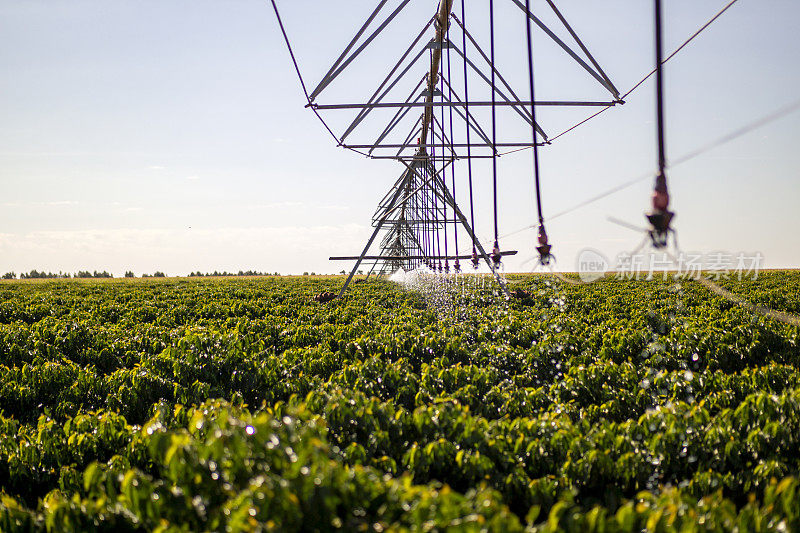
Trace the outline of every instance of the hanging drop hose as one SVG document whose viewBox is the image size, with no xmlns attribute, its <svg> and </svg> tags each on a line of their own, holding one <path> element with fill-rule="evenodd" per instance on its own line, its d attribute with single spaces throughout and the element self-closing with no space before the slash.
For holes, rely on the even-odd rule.
<svg viewBox="0 0 800 533">
<path fill-rule="evenodd" d="M 434 248 L 433 243 L 431 223 L 430 224 L 431 210 L 430 205 L 432 201 L 426 185 L 424 199 L 425 206 L 424 215 L 424 225 L 427 238 L 427 247 L 425 263 L 428 268 L 432 268 L 431 259 L 430 259 L 434 254 Z M 430 177 L 429 174 L 430 170 L 426 164 L 425 177 L 427 181 Z"/>
<path fill-rule="evenodd" d="M 423 185 L 422 191 L 425 192 L 421 195 L 422 199 L 421 203 L 422 223 L 422 230 L 424 250 L 424 257 L 422 261 L 424 265 L 429 267 L 430 245 L 428 222 L 427 223 L 428 213 L 428 196 Z M 423 184 L 428 178 L 428 168 L 425 166 L 422 173 Z"/>
<path fill-rule="evenodd" d="M 452 97 L 453 93 L 452 89 L 451 66 L 451 57 L 450 26 L 448 26 L 447 35 L 448 46 L 446 52 L 448 88 L 448 101 L 452 104 Z M 454 237 L 455 253 L 456 257 L 454 263 L 454 269 L 455 273 L 459 273 L 461 269 L 458 257 L 458 224 L 456 220 L 454 224 Z M 449 120 L 450 140 L 451 144 L 455 143 L 454 137 L 453 114 L 453 109 L 451 104 L 449 107 Z M 450 165 L 452 184 L 452 192 L 454 200 L 457 197 L 455 171 L 455 161 Z M 454 208 L 454 219 L 457 218 Z"/>
<path fill-rule="evenodd" d="M 535 188 L 535 195 L 539 221 L 538 240 L 537 250 L 540 256 L 539 261 L 541 265 L 546 266 L 552 262 L 552 258 L 551 251 L 552 247 L 549 243 L 544 223 L 541 195 L 538 138 L 535 104 L 535 86 L 533 52 L 533 43 L 531 21 L 530 17 L 526 17 L 526 25 L 528 56 L 528 62 L 531 108 L 533 147 L 533 157 Z M 530 0 L 526 0 L 526 11 L 530 14 Z"/>
<path fill-rule="evenodd" d="M 444 254 L 445 258 L 444 265 L 444 272 L 449 273 L 448 233 L 447 227 L 448 213 L 448 203 L 443 201 L 444 223 L 443 221 Z M 444 65 L 442 60 L 440 63 L 440 76 L 439 74 L 440 84 L 441 100 L 444 105 Z M 444 106 L 443 104 L 441 107 L 441 122 L 440 126 L 442 130 L 443 148 L 442 147 L 443 157 L 444 157 L 445 117 Z M 444 164 L 444 159 L 443 160 L 442 183 L 446 185 L 446 176 Z M 448 26 L 448 46 L 449 44 L 449 24 Z M 440 46 L 443 46 L 443 39 L 440 43 Z M 452 143 L 452 136 L 449 141 Z"/>
<path fill-rule="evenodd" d="M 497 142 L 496 103 L 496 79 L 495 46 L 494 0 L 490 0 L 490 45 L 491 71 L 491 87 L 492 91 L 491 100 L 492 130 L 492 145 L 493 155 L 492 159 L 493 177 L 493 206 L 494 228 L 494 244 L 491 258 L 496 269 L 502 260 L 499 244 L 498 211 L 497 168 L 497 152 L 496 148 Z"/>
<path fill-rule="evenodd" d="M 431 176 L 430 185 L 430 190 L 432 198 L 432 229 L 434 233 L 435 239 L 434 243 L 435 247 L 434 252 L 438 259 L 438 272 L 442 271 L 440 236 L 439 225 L 439 216 L 438 198 L 435 192 L 436 158 L 435 115 L 432 110 L 430 134 L 431 138 L 430 142 L 431 146 L 429 163 Z M 433 260 L 432 270 L 437 271 L 437 261 Z"/>
<path fill-rule="evenodd" d="M 475 236 L 476 232 L 474 213 L 474 200 L 472 168 L 471 141 L 470 125 L 471 119 L 469 101 L 468 65 L 466 60 L 467 54 L 467 41 L 466 30 L 462 34 L 462 47 L 463 63 L 464 85 L 465 89 L 464 98 L 464 104 L 466 120 L 466 132 L 467 154 L 470 219 L 471 227 Z M 471 262 L 475 270 L 477 270 L 479 263 L 474 235 L 472 241 L 472 247 Z M 462 18 L 462 24 L 466 27 L 466 23 L 465 0 L 461 0 Z"/>
<path fill-rule="evenodd" d="M 430 232 L 428 226 L 428 195 L 426 191 L 422 195 L 421 207 L 422 219 L 422 233 L 425 239 L 425 253 L 422 255 L 426 256 L 421 260 L 423 265 L 430 267 L 428 258 L 431 254 L 431 245 Z M 423 184 L 428 178 L 428 168 L 427 166 L 423 169 L 422 176 Z M 420 190 L 425 191 L 424 187 Z"/>
<path fill-rule="evenodd" d="M 664 77 L 663 72 L 662 17 L 661 0 L 655 0 L 655 36 L 656 58 L 656 96 L 657 118 L 658 152 L 658 173 L 656 177 L 652 201 L 652 211 L 646 215 L 652 227 L 649 234 L 654 248 L 661 249 L 666 247 L 674 213 L 669 211 L 670 198 L 667 185 L 666 166 L 665 129 L 663 86 Z"/>
<path fill-rule="evenodd" d="M 441 253 L 442 249 L 441 244 L 441 233 L 439 230 L 439 201 L 437 196 L 432 189 L 433 197 L 433 226 L 435 234 L 435 240 L 436 248 L 435 253 L 438 259 L 434 263 L 438 263 L 437 269 L 440 273 L 443 269 L 443 266 L 441 258 L 442 254 Z M 436 175 L 436 168 L 434 163 L 432 170 L 432 175 Z"/>
</svg>

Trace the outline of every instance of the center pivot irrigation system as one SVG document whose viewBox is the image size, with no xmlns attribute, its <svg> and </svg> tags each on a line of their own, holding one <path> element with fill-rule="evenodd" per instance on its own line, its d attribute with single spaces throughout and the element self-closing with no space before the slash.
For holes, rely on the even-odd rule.
<svg viewBox="0 0 800 533">
<path fill-rule="evenodd" d="M 648 219 L 650 223 L 649 239 L 655 248 L 667 247 L 674 215 L 669 209 L 664 140 L 663 65 L 737 1 L 733 0 L 668 58 L 663 59 L 661 0 L 654 0 L 655 69 L 623 96 L 552 0 L 543 0 L 543 6 L 554 23 L 548 25 L 531 10 L 531 0 L 507 0 L 519 14 L 520 26 L 525 32 L 524 49 L 518 55 L 527 58 L 526 100 L 497 66 L 495 0 L 472 1 L 468 10 L 465 0 L 440 0 L 434 13 L 365 103 L 320 103 L 320 99 L 410 4 L 410 0 L 395 0 L 395 10 L 386 7 L 390 0 L 381 0 L 315 88 L 310 92 L 305 84 L 275 1 L 271 0 L 308 104 L 340 146 L 373 159 L 392 159 L 402 164 L 402 173 L 379 204 L 372 221 L 374 230 L 360 255 L 330 259 L 356 262 L 339 295 L 344 293 L 363 261 L 372 261 L 372 272 L 384 273 L 423 267 L 441 273 L 461 272 L 461 260 L 469 260 L 476 270 L 482 260 L 488 266 L 504 293 L 509 294 L 499 270 L 502 258 L 518 252 L 501 250 L 498 226 L 498 158 L 504 154 L 531 149 L 538 222 L 532 226 L 538 228 L 537 250 L 540 264 L 549 265 L 553 259 L 543 217 L 540 181 L 539 148 L 552 142 L 536 118 L 537 107 L 600 107 L 598 112 L 555 137 L 559 137 L 620 103 L 652 75 L 656 73 L 658 170 Z M 555 45 L 610 97 L 603 100 L 535 100 L 533 27 L 537 28 Z M 480 159 L 491 160 L 493 198 L 494 244 L 488 252 L 475 234 L 475 193 L 473 187 L 473 168 Z M 391 118 L 378 129 L 369 142 L 354 141 L 377 110 L 393 111 Z M 348 111 L 354 116 L 341 135 L 336 134 L 321 115 Z M 488 26 L 488 50 L 478 42 L 474 24 Z M 465 212 L 456 200 L 458 185 L 468 188 L 469 205 Z M 402 81 L 415 86 L 405 99 L 392 98 Z M 498 142 L 498 114 L 504 113 L 502 142 Z M 381 233 L 379 253 L 370 256 L 370 251 Z M 412 122 L 416 111 L 422 112 L 408 131 L 401 126 Z M 488 93 L 490 98 L 471 99 L 471 95 Z M 425 74 L 416 81 L 421 65 L 425 66 Z M 512 120 L 523 127 L 509 127 Z"/>
<path fill-rule="evenodd" d="M 532 148 L 539 222 L 538 250 L 542 264 L 549 264 L 551 248 L 544 227 L 538 171 L 538 147 L 549 143 L 548 135 L 536 120 L 536 106 L 588 107 L 595 106 L 606 108 L 624 103 L 618 90 L 552 0 L 545 1 L 572 41 L 568 44 L 531 11 L 530 0 L 509 0 L 520 11 L 520 28 L 526 30 L 529 87 L 525 89 L 530 98 L 524 99 L 496 66 L 496 25 L 494 0 L 472 4 L 470 11 L 462 0 L 457 14 L 453 0 L 440 0 L 437 9 L 365 103 L 319 103 L 319 99 L 411 2 L 402 0 L 393 11 L 381 16 L 390 0 L 381 0 L 316 87 L 309 92 L 304 85 L 309 107 L 319 116 L 322 112 L 349 111 L 355 116 L 340 136 L 329 130 L 340 146 L 375 159 L 394 159 L 403 165 L 402 172 L 378 206 L 372 221 L 373 233 L 359 256 L 330 258 L 356 262 L 339 295 L 344 292 L 364 260 L 373 262 L 372 271 L 384 273 L 425 267 L 440 272 L 461 271 L 461 260 L 469 260 L 475 270 L 484 261 L 504 291 L 508 292 L 498 270 L 503 257 L 518 253 L 500 249 L 497 218 L 497 160 L 502 150 Z M 605 100 L 535 101 L 534 93 L 532 25 L 536 26 L 611 96 Z M 475 208 L 473 184 L 473 163 L 480 158 L 492 160 L 494 223 L 494 247 L 487 252 L 474 232 Z M 377 109 L 390 109 L 395 113 L 370 143 L 353 142 L 365 120 Z M 498 143 L 498 110 L 511 110 L 515 119 L 525 126 Z M 427 62 L 425 72 L 404 101 L 386 101 L 398 85 L 419 74 L 414 67 Z M 470 29 L 468 17 L 489 26 L 488 54 Z M 469 208 L 465 211 L 456 200 L 457 186 L 466 182 L 469 192 Z M 415 110 L 422 112 L 408 131 L 399 128 Z M 375 255 L 368 254 L 381 232 L 380 251 Z M 472 253 L 458 255 L 465 236 Z M 475 101 L 469 96 L 490 91 L 491 98 Z"/>
</svg>

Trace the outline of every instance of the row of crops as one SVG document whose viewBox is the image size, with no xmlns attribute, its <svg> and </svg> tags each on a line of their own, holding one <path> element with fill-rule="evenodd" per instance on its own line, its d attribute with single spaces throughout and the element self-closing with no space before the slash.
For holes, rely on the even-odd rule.
<svg viewBox="0 0 800 533">
<path fill-rule="evenodd" d="M 457 289 L 444 307 L 382 280 L 357 284 L 346 298 L 321 305 L 312 296 L 337 288 L 338 279 L 284 278 L 199 280 L 0 282 L 0 530 L 241 531 L 413 530 L 492 531 L 691 531 L 695 530 L 800 531 L 800 332 L 797 327 L 753 315 L 692 282 L 604 280 L 587 286 L 564 285 L 545 276 L 520 276 L 509 279 L 524 297 L 505 304 L 487 289 Z M 800 314 L 800 273 L 775 272 L 725 286 L 753 303 Z"/>
</svg>

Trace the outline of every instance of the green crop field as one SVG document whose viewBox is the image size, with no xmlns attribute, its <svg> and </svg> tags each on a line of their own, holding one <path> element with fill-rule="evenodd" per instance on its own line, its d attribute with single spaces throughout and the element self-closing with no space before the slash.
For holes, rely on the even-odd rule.
<svg viewBox="0 0 800 533">
<path fill-rule="evenodd" d="M 618 281 L 608 278 L 587 286 L 566 285 L 548 276 L 511 276 L 511 285 L 528 293 L 507 303 L 492 294 L 492 286 L 446 289 L 429 297 L 383 280 L 356 284 L 345 298 L 321 305 L 312 296 L 341 286 L 342 278 L 0 282 L 0 531 L 523 531 L 800 531 L 800 328 L 760 316 L 713 294 L 693 280 Z M 772 272 L 744 281 L 722 281 L 722 285 L 753 304 L 800 315 L 800 272 Z"/>
</svg>

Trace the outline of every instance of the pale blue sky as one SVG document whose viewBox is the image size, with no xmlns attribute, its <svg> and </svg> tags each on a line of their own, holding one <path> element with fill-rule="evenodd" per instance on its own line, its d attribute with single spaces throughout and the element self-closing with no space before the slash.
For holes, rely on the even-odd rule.
<svg viewBox="0 0 800 533">
<path fill-rule="evenodd" d="M 104 269 L 117 273 L 161 270 L 176 276 L 197 269 L 336 272 L 345 266 L 328 263 L 328 255 L 357 253 L 370 233 L 369 222 L 375 206 L 401 172 L 397 163 L 368 160 L 337 148 L 305 104 L 268 2 L 187 0 L 89 1 L 0 0 L 0 271 Z M 794 0 L 741 0 L 672 62 L 668 70 L 668 151 L 674 159 L 800 97 L 800 4 Z M 677 229 L 683 249 L 697 251 L 762 252 L 771 267 L 800 266 L 799 112 L 670 171 Z M 619 107 L 542 150 L 545 213 L 550 215 L 655 168 L 652 84 L 648 83 Z M 652 67 L 651 2 L 643 0 L 562 0 L 558 5 L 623 93 Z M 592 247 L 611 257 L 638 244 L 637 234 L 606 221 L 610 215 L 642 226 L 651 183 L 646 181 L 547 225 L 560 262 L 568 270 L 581 248 Z M 376 4 L 372 1 L 325 2 L 305 0 L 278 2 L 307 80 L 314 85 Z M 415 0 L 402 17 L 351 72 L 330 89 L 332 100 L 356 101 L 365 97 L 435 9 L 436 0 Z M 534 222 L 530 154 L 524 153 L 500 159 L 500 233 L 509 233 Z M 560 51 L 543 44 L 536 58 L 539 99 L 603 95 L 583 83 Z M 666 48 L 671 51 L 727 2 L 720 0 L 671 0 L 666 3 Z M 514 46 L 525 27 L 509 1 L 496 0 L 503 37 L 498 64 L 515 82 L 525 80 Z M 489 172 L 478 168 L 478 233 L 490 238 Z M 535 233 L 529 230 L 506 240 L 503 247 L 522 251 L 507 267 L 517 271 L 533 252 Z M 538 117 L 549 134 L 560 131 L 586 112 L 546 109 Z M 475 15 L 472 21 L 481 37 L 486 21 Z M 487 2 L 467 1 L 477 13 Z"/>
</svg>

